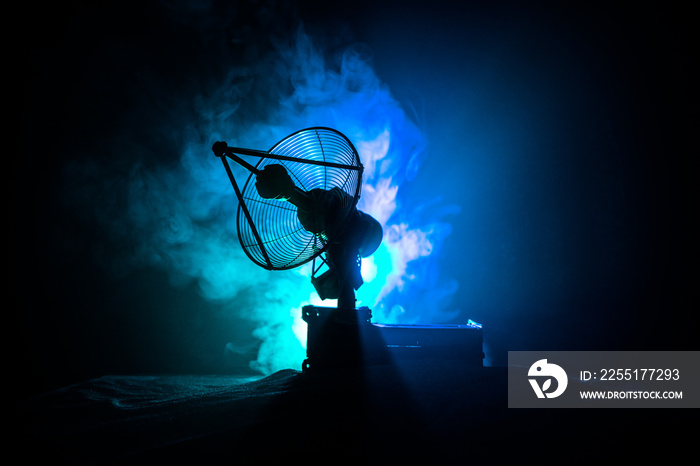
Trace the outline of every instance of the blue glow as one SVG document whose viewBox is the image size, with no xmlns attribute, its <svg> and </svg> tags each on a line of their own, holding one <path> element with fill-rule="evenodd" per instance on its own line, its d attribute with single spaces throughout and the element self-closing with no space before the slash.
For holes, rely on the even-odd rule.
<svg viewBox="0 0 700 466">
<path fill-rule="evenodd" d="M 356 2 L 341 9 L 330 2 L 291 2 L 168 0 L 135 9 L 128 5 L 64 8 L 69 23 L 57 21 L 24 53 L 27 90 L 22 111 L 22 155 L 18 155 L 18 240 L 30 259 L 19 261 L 24 271 L 21 291 L 29 300 L 27 318 L 37 329 L 37 357 L 58 373 L 65 358 L 52 350 L 69 341 L 76 350 L 85 338 L 92 363 L 134 361 L 137 368 L 157 370 L 160 363 L 187 371 L 244 367 L 253 357 L 262 372 L 298 365 L 304 353 L 304 325 L 299 316 L 303 303 L 318 303 L 306 269 L 274 274 L 253 266 L 241 250 L 235 231 L 236 199 L 219 160 L 211 154 L 211 142 L 222 139 L 236 146 L 266 149 L 291 132 L 312 125 L 334 126 L 349 136 L 361 152 L 367 170 L 361 206 L 380 218 L 388 235 L 381 249 L 364 263 L 365 282 L 357 297 L 373 310 L 375 321 L 393 323 L 460 324 L 471 318 L 484 324 L 485 345 L 502 365 L 508 349 L 608 349 L 659 338 L 646 324 L 662 307 L 681 328 L 689 295 L 686 268 L 692 184 L 683 178 L 691 102 L 683 30 L 656 9 L 635 9 L 632 22 L 627 9 L 606 9 L 605 14 L 562 6 L 493 6 L 448 2 L 402 5 L 391 2 Z M 39 282 L 47 286 L 48 307 L 34 293 Z"/>
<path fill-rule="evenodd" d="M 344 133 L 355 145 L 365 168 L 360 209 L 379 219 L 385 230 L 383 245 L 363 265 L 364 284 L 357 293 L 358 305 L 372 308 L 375 322 L 411 323 L 450 319 L 458 314 L 446 305 L 456 288 L 455 281 L 437 282 L 429 267 L 419 265 L 435 255 L 451 228 L 444 215 L 456 211 L 454 206 L 439 210 L 440 216 L 412 215 L 422 209 L 402 202 L 401 185 L 414 178 L 425 156 L 426 139 L 420 126 L 408 115 L 372 68 L 366 48 L 352 45 L 339 53 L 327 53 L 301 28 L 293 39 L 279 42 L 269 53 L 255 61 L 240 66 L 232 65 L 196 94 L 182 96 L 189 111 L 177 115 L 182 126 L 163 126 L 163 137 L 173 138 L 179 151 L 174 163 L 137 163 L 130 167 L 123 192 L 115 182 L 114 203 L 126 205 L 126 209 L 97 213 L 98 221 L 106 225 L 114 241 L 136 241 L 131 247 L 123 248 L 117 257 L 110 257 L 102 264 L 121 277 L 138 268 L 157 268 L 167 272 L 174 287 L 196 284 L 203 297 L 234 317 L 253 325 L 252 336 L 261 342 L 253 367 L 263 373 L 299 367 L 305 356 L 306 325 L 301 319 L 301 306 L 308 304 L 335 306 L 334 301 L 319 301 L 309 280 L 311 264 L 286 272 L 270 272 L 256 266 L 246 257 L 236 239 L 235 216 L 237 201 L 219 160 L 210 153 L 213 141 L 226 140 L 230 145 L 265 150 L 292 132 L 308 126 L 330 126 Z M 71 176 L 85 182 L 93 169 L 98 172 L 104 167 L 88 164 L 72 167 Z M 231 342 L 226 349 L 235 351 L 236 342 Z M 248 176 L 239 169 L 235 176 Z M 153 154 L 144 153 L 145 161 Z"/>
<path fill-rule="evenodd" d="M 467 324 L 469 326 L 476 328 L 482 328 L 482 324 L 476 322 L 471 319 L 468 319 Z"/>
</svg>

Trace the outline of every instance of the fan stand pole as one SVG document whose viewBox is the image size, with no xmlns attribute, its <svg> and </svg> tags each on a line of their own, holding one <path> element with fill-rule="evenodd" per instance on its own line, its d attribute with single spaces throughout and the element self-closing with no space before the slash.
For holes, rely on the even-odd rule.
<svg viewBox="0 0 700 466">
<path fill-rule="evenodd" d="M 337 302 L 338 309 L 354 310 L 356 303 L 355 293 L 351 285 L 345 283 L 341 288 Z"/>
</svg>

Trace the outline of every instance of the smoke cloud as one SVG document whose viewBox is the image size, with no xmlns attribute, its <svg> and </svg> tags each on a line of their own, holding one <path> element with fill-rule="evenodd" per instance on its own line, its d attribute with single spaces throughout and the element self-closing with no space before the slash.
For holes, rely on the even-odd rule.
<svg viewBox="0 0 700 466">
<path fill-rule="evenodd" d="M 233 146 L 266 150 L 288 134 L 309 126 L 330 126 L 342 132 L 355 144 L 365 168 L 360 208 L 381 221 L 385 234 L 382 247 L 362 265 L 366 283 L 358 292 L 359 304 L 372 307 L 375 322 L 394 323 L 446 322 L 460 314 L 449 305 L 458 283 L 440 275 L 437 263 L 443 241 L 451 232 L 449 217 L 459 213 L 459 207 L 428 196 L 421 205 L 409 204 L 402 198 L 401 184 L 413 179 L 426 155 L 429 142 L 414 115 L 408 114 L 373 70 L 371 48 L 349 41 L 342 44 L 308 33 L 300 21 L 288 20 L 279 25 L 266 7 L 231 7 L 226 11 L 213 11 L 197 2 L 172 2 L 164 12 L 176 35 L 186 44 L 182 68 L 172 75 L 145 59 L 131 73 L 133 105 L 120 123 L 118 132 L 101 153 L 88 153 L 65 170 L 66 203 L 83 213 L 81 220 L 103 231 L 103 240 L 92 249 L 95 259 L 117 279 L 145 267 L 166 271 L 173 287 L 195 284 L 202 296 L 253 327 L 253 336 L 261 342 L 253 367 L 264 374 L 299 365 L 305 354 L 305 325 L 301 320 L 301 306 L 310 303 L 333 306 L 333 302 L 318 300 L 309 281 L 309 267 L 274 273 L 255 266 L 245 255 L 238 242 L 235 224 L 237 201 L 220 161 L 210 152 L 213 141 L 224 140 Z M 237 352 L 238 344 L 232 340 L 225 350 Z M 232 165 L 238 178 L 248 173 Z M 137 56 L 144 51 L 126 51 Z"/>
</svg>

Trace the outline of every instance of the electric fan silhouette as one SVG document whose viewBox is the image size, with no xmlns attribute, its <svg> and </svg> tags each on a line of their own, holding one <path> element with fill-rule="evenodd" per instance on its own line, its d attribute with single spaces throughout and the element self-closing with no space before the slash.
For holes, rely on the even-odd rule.
<svg viewBox="0 0 700 466">
<path fill-rule="evenodd" d="M 378 221 L 356 208 L 360 197 L 363 169 L 356 149 L 347 137 L 335 129 L 323 127 L 312 127 L 295 132 L 280 141 L 268 151 L 231 147 L 225 142 L 215 142 L 212 150 L 222 161 L 239 202 L 236 221 L 239 240 L 244 251 L 255 264 L 268 270 L 284 270 L 294 268 L 313 261 L 311 280 L 321 299 L 338 299 L 338 308 L 355 308 L 355 292 L 363 282 L 360 272 L 361 258 L 371 255 L 382 241 L 382 228 Z M 251 172 L 241 191 L 228 164 L 229 158 Z M 259 161 L 253 166 L 239 155 L 259 157 Z"/>
</svg>

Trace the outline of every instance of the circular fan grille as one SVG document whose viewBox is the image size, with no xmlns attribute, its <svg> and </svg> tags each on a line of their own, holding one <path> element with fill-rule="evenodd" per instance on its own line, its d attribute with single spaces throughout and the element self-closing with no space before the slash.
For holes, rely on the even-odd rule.
<svg viewBox="0 0 700 466">
<path fill-rule="evenodd" d="M 362 168 L 357 151 L 349 140 L 341 133 L 330 128 L 317 127 L 301 130 L 286 137 L 269 150 L 270 157 L 262 158 L 255 167 L 259 170 L 269 164 L 280 164 L 284 166 L 297 186 L 305 191 L 316 189 L 330 190 L 337 187 L 349 195 L 339 208 L 338 218 L 342 219 L 340 231 L 360 196 Z M 290 269 L 306 263 L 325 251 L 328 244 L 334 240 L 326 231 L 315 235 L 304 229 L 297 216 L 296 207 L 289 202 L 261 198 L 255 186 L 255 175 L 251 174 L 244 185 L 242 196 L 250 215 L 250 220 L 241 212 L 242 206 L 238 208 L 237 225 L 241 245 L 251 260 L 262 267 L 272 270 Z"/>
</svg>

